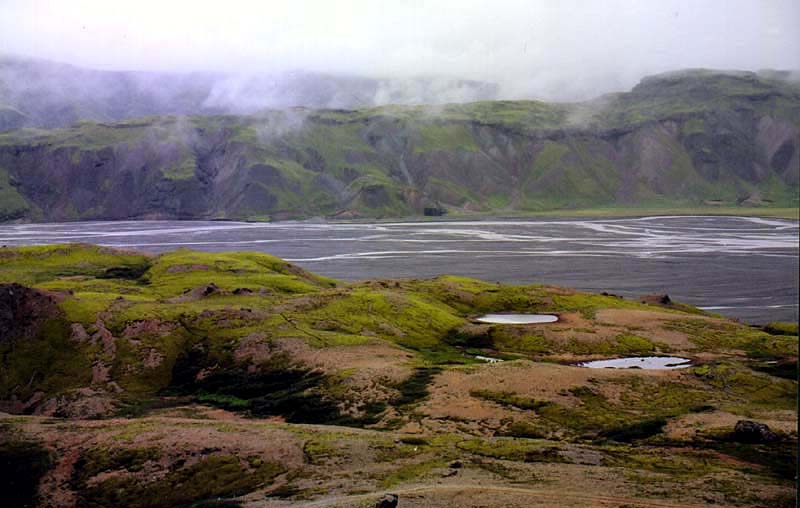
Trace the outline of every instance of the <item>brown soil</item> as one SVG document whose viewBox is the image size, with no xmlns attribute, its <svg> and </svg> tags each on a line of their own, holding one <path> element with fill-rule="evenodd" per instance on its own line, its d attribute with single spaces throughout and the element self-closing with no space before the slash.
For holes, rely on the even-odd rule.
<svg viewBox="0 0 800 508">
<path fill-rule="evenodd" d="M 577 444 L 557 443 L 565 462 L 492 460 L 471 456 L 451 447 L 448 458 L 421 472 L 412 483 L 385 486 L 380 479 L 409 463 L 438 459 L 428 451 L 414 457 L 416 448 L 408 447 L 395 458 L 381 458 L 382 454 L 391 453 L 403 435 L 331 426 L 291 425 L 235 417 L 228 413 L 195 406 L 170 410 L 173 416 L 153 416 L 139 419 L 79 420 L 64 421 L 38 417 L 14 417 L 0 414 L 0 424 L 13 422 L 17 432 L 40 441 L 55 452 L 56 464 L 40 484 L 40 497 L 47 508 L 75 506 L 77 499 L 72 482 L 76 461 L 89 448 L 159 448 L 162 457 L 145 465 L 141 472 L 120 471 L 103 473 L 89 481 L 95 484 L 110 475 L 144 475 L 150 480 L 163 477 L 169 468 L 187 466 L 214 454 L 254 457 L 281 464 L 290 472 L 240 499 L 247 508 L 312 507 L 372 507 L 384 492 L 398 493 L 401 507 L 440 508 L 455 506 L 472 508 L 505 507 L 645 507 L 659 508 L 721 506 L 732 505 L 728 491 L 717 485 L 747 485 L 748 498 L 737 498 L 736 505 L 746 507 L 768 506 L 771 499 L 793 495 L 791 486 L 750 481 L 746 474 L 732 470 L 684 479 L 650 471 L 606 465 L 601 450 Z M 329 442 L 329 451 L 320 457 L 305 455 L 308 442 Z M 299 490 L 298 497 L 283 498 L 270 495 L 289 483 Z M 687 453 L 689 449 L 675 448 L 655 452 L 663 454 Z M 449 469 L 447 463 L 457 457 L 463 464 L 460 469 Z M 195 412 L 195 418 L 180 417 L 181 412 Z"/>
<path fill-rule="evenodd" d="M 0 284 L 0 344 L 18 339 L 33 337 L 38 333 L 42 325 L 49 319 L 62 314 L 56 303 L 62 299 L 60 295 L 47 291 L 29 288 L 15 283 L 10 284 Z"/>
<path fill-rule="evenodd" d="M 517 360 L 518 361 L 473 366 L 445 371 L 438 376 L 430 390 L 431 396 L 419 407 L 419 412 L 433 420 L 429 425 L 440 419 L 456 419 L 473 420 L 486 429 L 498 429 L 503 419 L 517 415 L 518 411 L 470 395 L 470 391 L 485 390 L 499 392 L 508 392 L 536 400 L 555 402 L 562 405 L 574 406 L 578 400 L 568 391 L 571 387 L 588 385 L 593 380 L 615 380 L 633 377 L 639 377 L 649 380 L 665 380 L 677 379 L 681 374 L 675 371 L 642 371 L 627 369 L 590 369 L 558 364 Z M 614 403 L 619 397 L 619 388 L 618 384 L 600 382 L 592 386 Z"/>
<path fill-rule="evenodd" d="M 596 323 L 602 325 L 620 327 L 627 329 L 633 329 L 637 335 L 656 341 L 665 343 L 676 351 L 691 350 L 694 346 L 689 340 L 686 334 L 666 328 L 664 325 L 672 321 L 685 320 L 687 316 L 665 312 L 645 310 L 615 309 L 604 309 L 597 312 Z M 722 323 L 724 320 L 702 316 L 693 316 L 692 319 L 708 321 L 712 323 Z"/>
<path fill-rule="evenodd" d="M 669 437 L 675 439 L 691 439 L 698 431 L 703 432 L 716 430 L 723 431 L 729 431 L 734 428 L 737 421 L 744 419 L 743 415 L 737 415 L 723 411 L 712 411 L 714 412 L 688 414 L 671 420 L 665 429 L 665 434 Z M 789 411 L 787 415 L 777 411 L 771 411 L 767 414 L 759 415 L 758 421 L 767 425 L 772 429 L 788 434 L 797 431 L 796 414 Z"/>
</svg>

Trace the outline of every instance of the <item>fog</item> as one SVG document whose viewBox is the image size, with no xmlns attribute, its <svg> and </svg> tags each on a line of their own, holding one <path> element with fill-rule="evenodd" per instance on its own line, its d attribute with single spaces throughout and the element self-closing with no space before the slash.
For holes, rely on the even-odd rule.
<svg viewBox="0 0 800 508">
<path fill-rule="evenodd" d="M 800 68 L 800 2 L 793 0 L 618 1 L 404 1 L 308 1 L 302 2 L 141 0 L 126 2 L 99 0 L 1 0 L 0 5 L 0 40 L 3 53 L 46 59 L 96 69 L 185 72 L 208 71 L 247 75 L 297 70 L 388 79 L 419 77 L 483 81 L 497 84 L 499 97 L 574 101 L 629 88 L 644 75 L 674 69 L 696 67 L 750 70 Z"/>
</svg>

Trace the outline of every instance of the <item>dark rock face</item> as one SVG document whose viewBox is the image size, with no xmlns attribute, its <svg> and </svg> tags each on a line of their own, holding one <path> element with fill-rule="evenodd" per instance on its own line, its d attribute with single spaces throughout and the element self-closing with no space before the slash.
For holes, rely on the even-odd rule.
<svg viewBox="0 0 800 508">
<path fill-rule="evenodd" d="M 766 424 L 747 420 L 741 420 L 736 423 L 732 437 L 736 442 L 759 444 L 774 442 L 779 440 L 779 436 L 772 431 Z"/>
<path fill-rule="evenodd" d="M 43 291 L 29 288 L 15 283 L 10 284 L 0 284 L 0 344 L 36 335 L 46 320 L 60 314 L 54 296 Z"/>
<path fill-rule="evenodd" d="M 442 216 L 446 214 L 446 210 L 442 208 L 438 207 L 425 207 L 422 213 L 426 216 Z"/>
<path fill-rule="evenodd" d="M 655 294 L 651 295 L 646 295 L 641 298 L 642 303 L 646 303 L 656 305 L 668 306 L 672 304 L 672 301 L 668 294 Z"/>
<path fill-rule="evenodd" d="M 0 488 L 4 494 L 4 505 L 12 507 L 33 508 L 40 505 L 41 500 L 37 492 L 41 479 L 51 468 L 53 461 L 53 457 L 40 443 L 28 441 L 14 441 L 10 432 L 8 436 L 0 436 Z"/>
<path fill-rule="evenodd" d="M 213 294 L 218 292 L 219 290 L 218 286 L 212 282 L 207 285 L 203 288 L 202 289 L 202 296 L 209 296 Z"/>
<path fill-rule="evenodd" d="M 399 497 L 395 494 L 386 494 L 375 504 L 376 508 L 396 508 L 398 505 Z"/>
</svg>

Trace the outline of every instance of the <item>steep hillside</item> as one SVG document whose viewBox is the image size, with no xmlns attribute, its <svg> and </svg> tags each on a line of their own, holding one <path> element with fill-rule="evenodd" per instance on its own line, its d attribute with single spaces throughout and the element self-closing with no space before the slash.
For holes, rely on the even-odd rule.
<svg viewBox="0 0 800 508">
<path fill-rule="evenodd" d="M 152 257 L 86 245 L 57 245 L 0 250 L 0 472 L 13 506 L 304 506 L 374 506 L 382 491 L 399 492 L 403 502 L 428 506 L 551 506 L 554 500 L 574 506 L 792 506 L 797 447 L 797 326 L 789 323 L 756 329 L 661 298 L 630 300 L 545 286 L 508 286 L 449 276 L 426 280 L 373 280 L 347 284 L 316 276 L 275 257 L 254 253 L 204 253 L 181 250 Z M 672 370 L 582 368 L 577 362 L 608 357 L 670 354 L 692 359 L 692 367 Z M 558 322 L 526 325 L 485 324 L 474 319 L 485 312 L 530 312 L 557 315 Z"/>
<path fill-rule="evenodd" d="M 298 108 L 246 116 L 153 117 L 108 124 L 85 122 L 54 130 L 21 129 L 0 135 L 0 219 L 47 220 L 162 218 L 283 219 L 315 216 L 348 217 L 393 217 L 428 214 L 475 212 L 507 213 L 606 207 L 798 206 L 800 175 L 800 88 L 779 74 L 730 73 L 690 71 L 646 78 L 633 91 L 578 104 L 551 104 L 533 101 L 494 101 L 436 107 L 389 106 L 352 110 L 311 110 Z"/>
</svg>

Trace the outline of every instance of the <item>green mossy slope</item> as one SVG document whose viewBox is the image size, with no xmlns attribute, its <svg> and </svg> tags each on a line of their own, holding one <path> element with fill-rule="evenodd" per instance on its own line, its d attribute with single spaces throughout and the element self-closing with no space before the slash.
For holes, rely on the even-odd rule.
<svg viewBox="0 0 800 508">
<path fill-rule="evenodd" d="M 764 360 L 782 359 L 781 373 L 797 354 L 797 336 L 775 334 L 709 316 L 689 306 L 656 307 L 615 297 L 588 294 L 544 286 L 505 286 L 457 277 L 440 277 L 432 280 L 366 281 L 346 285 L 315 275 L 275 257 L 254 253 L 207 253 L 179 250 L 151 257 L 92 246 L 73 244 L 3 250 L 0 259 L 0 282 L 20 282 L 44 292 L 54 311 L 25 328 L 13 329 L 1 343 L 3 364 L 0 397 L 14 407 L 34 409 L 49 399 L 66 406 L 88 394 L 108 396 L 112 407 L 127 410 L 168 393 L 255 414 L 281 414 L 297 421 L 374 421 L 388 404 L 407 405 L 404 385 L 388 379 L 372 379 L 381 394 L 362 394 L 348 387 L 359 370 L 341 364 L 339 372 L 309 365 L 296 346 L 285 348 L 297 340 L 311 350 L 362 348 L 383 344 L 406 356 L 402 368 L 423 369 L 479 363 L 474 355 L 554 361 L 622 355 L 679 353 L 719 356 L 742 354 L 731 367 L 715 367 L 705 375 L 710 380 L 737 379 L 746 391 L 739 394 L 756 403 L 773 400 L 757 384 L 774 370 Z M 471 320 L 483 312 L 520 312 L 551 313 L 562 317 L 558 324 L 543 326 L 484 325 Z M 605 312 L 656 312 L 665 323 L 659 328 L 611 325 L 598 319 L 598 313 Z M 682 346 L 661 341 L 658 334 L 679 333 L 685 338 Z M 565 425 L 567 415 L 556 411 L 551 419 Z M 426 377 L 414 390 L 422 394 L 432 377 Z"/>
</svg>

